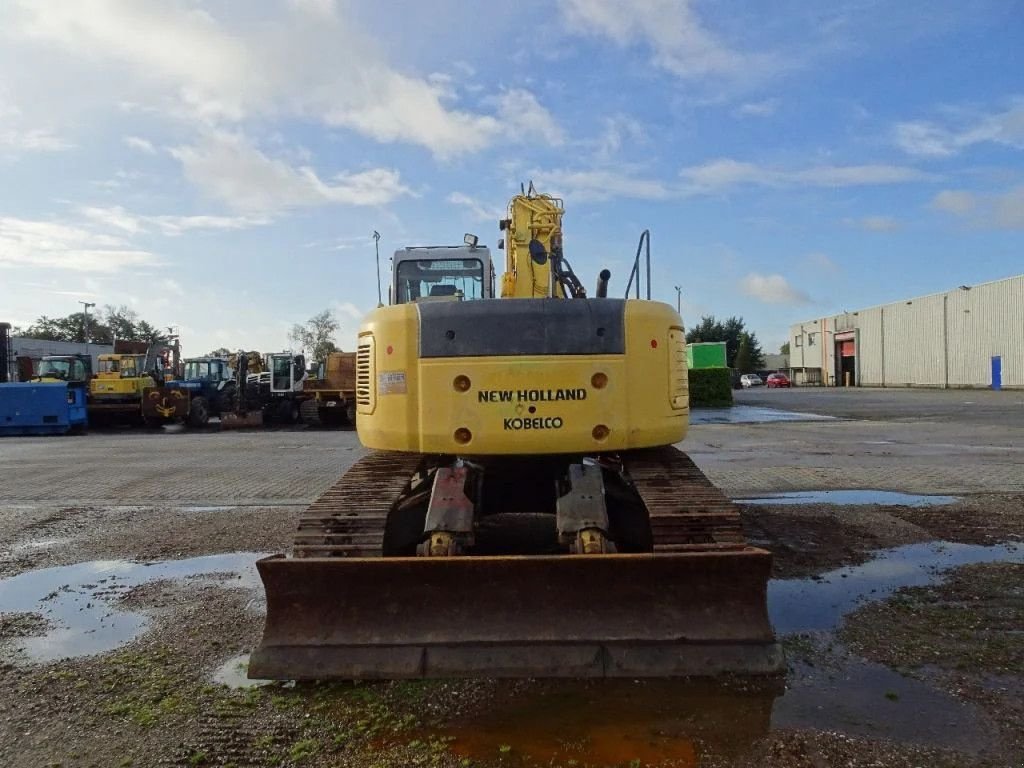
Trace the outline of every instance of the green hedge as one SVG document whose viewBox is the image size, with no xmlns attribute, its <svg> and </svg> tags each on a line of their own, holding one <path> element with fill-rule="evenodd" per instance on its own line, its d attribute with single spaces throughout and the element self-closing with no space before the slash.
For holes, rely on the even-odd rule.
<svg viewBox="0 0 1024 768">
<path fill-rule="evenodd" d="M 691 407 L 727 407 L 733 405 L 733 397 L 730 370 L 726 368 L 689 369 L 689 395 Z"/>
</svg>

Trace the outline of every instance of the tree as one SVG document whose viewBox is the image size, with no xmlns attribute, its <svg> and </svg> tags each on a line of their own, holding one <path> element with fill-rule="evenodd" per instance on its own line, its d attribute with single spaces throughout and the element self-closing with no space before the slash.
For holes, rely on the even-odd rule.
<svg viewBox="0 0 1024 768">
<path fill-rule="evenodd" d="M 783 343 L 780 347 L 780 355 L 790 355 L 790 342 L 788 341 Z"/>
<path fill-rule="evenodd" d="M 746 335 L 750 358 L 749 366 L 755 370 L 764 366 L 764 355 L 755 334 L 746 330 L 743 318 L 731 317 L 723 322 L 718 320 L 713 316 L 704 316 L 697 325 L 690 328 L 685 335 L 687 343 L 710 342 L 726 342 L 727 366 L 739 369 L 736 360 L 739 351 L 741 336 Z"/>
<path fill-rule="evenodd" d="M 221 357 L 225 358 L 230 356 L 232 353 L 232 351 L 225 347 L 221 347 L 210 352 L 205 356 L 210 357 Z"/>
<path fill-rule="evenodd" d="M 749 334 L 745 333 L 740 334 L 737 353 L 733 367 L 741 374 L 753 372 L 751 340 Z"/>
<path fill-rule="evenodd" d="M 305 324 L 294 324 L 289 335 L 289 340 L 304 351 L 309 351 L 312 361 L 323 362 L 331 352 L 339 351 L 334 340 L 334 335 L 338 330 L 340 326 L 331 309 L 327 309 L 311 317 Z"/>
<path fill-rule="evenodd" d="M 145 320 L 140 320 L 136 312 L 126 306 L 114 307 L 108 304 L 99 312 L 89 315 L 87 322 L 84 312 L 76 312 L 62 318 L 39 317 L 29 328 L 23 330 L 21 334 L 27 337 L 47 340 L 75 342 L 82 343 L 86 341 L 86 324 L 88 324 L 88 341 L 99 344 L 112 344 L 114 340 L 141 341 L 151 344 L 165 343 L 168 336 Z"/>
</svg>

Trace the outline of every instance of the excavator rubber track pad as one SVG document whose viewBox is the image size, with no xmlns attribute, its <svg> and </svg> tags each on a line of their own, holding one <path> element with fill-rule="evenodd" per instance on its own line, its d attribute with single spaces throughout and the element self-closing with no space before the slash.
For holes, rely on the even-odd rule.
<svg viewBox="0 0 1024 768">
<path fill-rule="evenodd" d="M 268 598 L 264 639 L 250 660 L 249 675 L 254 678 L 281 679 L 464 677 L 666 677 L 728 673 L 769 674 L 780 671 L 784 662 L 767 616 L 766 592 L 771 554 L 751 546 L 728 551 L 608 555 L 423 558 L 265 558 L 257 564 Z"/>
</svg>

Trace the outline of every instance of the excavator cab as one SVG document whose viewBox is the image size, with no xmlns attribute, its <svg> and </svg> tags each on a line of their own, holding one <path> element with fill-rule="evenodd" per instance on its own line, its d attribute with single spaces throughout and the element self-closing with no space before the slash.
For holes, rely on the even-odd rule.
<svg viewBox="0 0 1024 768">
<path fill-rule="evenodd" d="M 410 247 L 396 252 L 393 257 L 393 277 L 390 294 L 392 304 L 401 304 L 434 301 L 456 301 L 489 298 L 493 297 L 493 268 L 487 247 L 477 245 L 475 236 L 466 235 L 466 245 L 453 246 Z"/>
<path fill-rule="evenodd" d="M 42 382 L 52 381 L 57 382 L 64 382 L 85 385 L 91 375 L 91 365 L 89 357 L 76 355 L 64 355 L 60 356 L 44 356 L 40 362 L 35 379 Z"/>
<path fill-rule="evenodd" d="M 370 449 L 300 519 L 291 554 L 258 561 L 268 605 L 264 638 L 250 660 L 249 676 L 278 679 L 446 677 L 650 677 L 778 672 L 784 662 L 766 613 L 770 554 L 745 542 L 738 509 L 675 445 L 686 436 L 689 412 L 686 349 L 681 318 L 671 306 L 648 298 L 608 298 L 609 272 L 603 271 L 590 298 L 562 251 L 562 201 L 531 189 L 512 199 L 504 221 L 506 268 L 496 300 L 488 254 L 473 241 L 450 248 L 408 248 L 394 255 L 390 305 L 370 311 L 359 332 L 355 366 L 359 440 Z M 638 247 L 632 276 L 643 274 Z"/>
</svg>

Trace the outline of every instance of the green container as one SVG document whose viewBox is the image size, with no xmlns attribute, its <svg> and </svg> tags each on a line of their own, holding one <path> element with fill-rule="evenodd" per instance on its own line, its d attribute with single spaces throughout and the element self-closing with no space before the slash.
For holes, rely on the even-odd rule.
<svg viewBox="0 0 1024 768">
<path fill-rule="evenodd" d="M 699 342 L 687 345 L 687 358 L 688 366 L 691 370 L 726 367 L 726 342 Z"/>
</svg>

